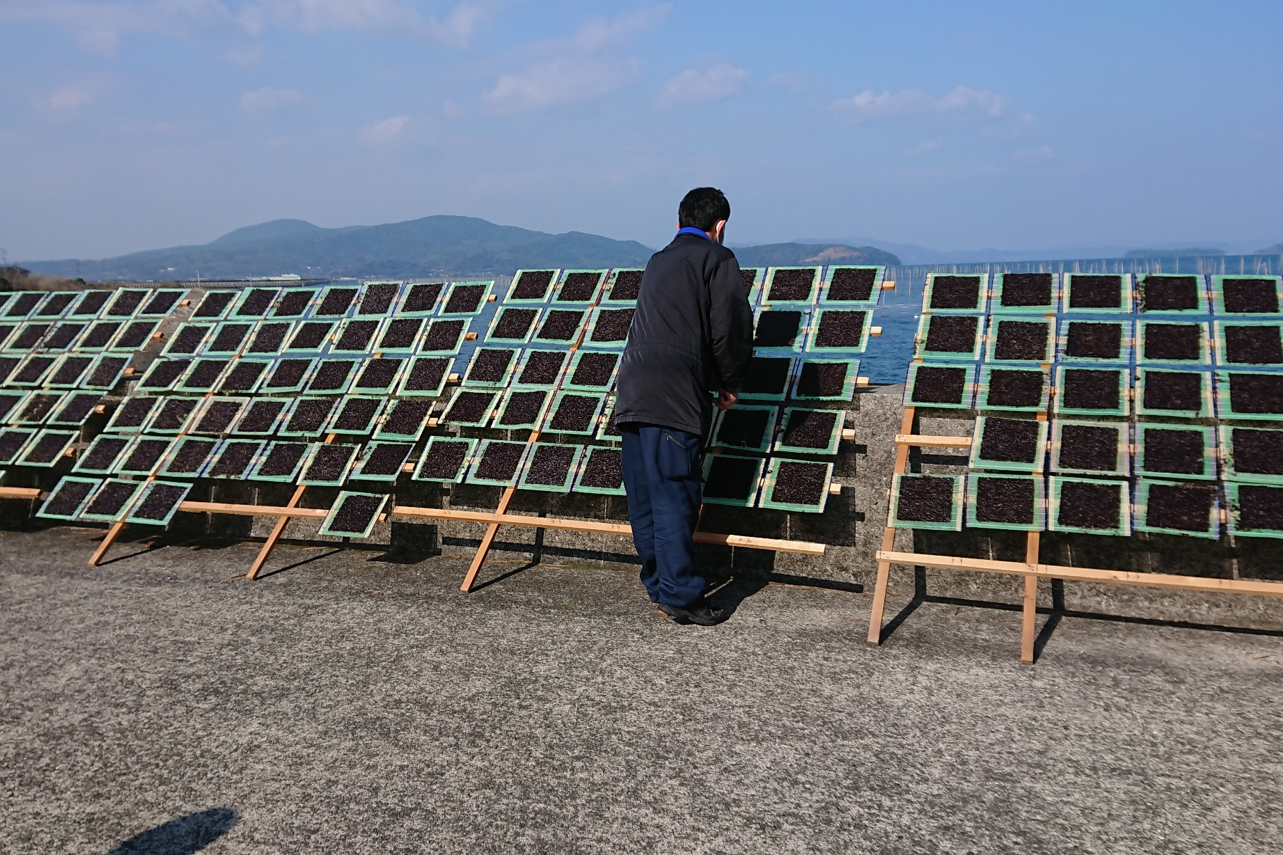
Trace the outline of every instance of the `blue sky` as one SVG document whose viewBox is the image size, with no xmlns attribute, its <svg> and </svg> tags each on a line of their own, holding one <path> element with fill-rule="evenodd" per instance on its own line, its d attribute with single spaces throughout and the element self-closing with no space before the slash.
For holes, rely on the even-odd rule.
<svg viewBox="0 0 1283 855">
<path fill-rule="evenodd" d="M 462 214 L 547 231 L 581 230 L 662 246 L 671 232 L 677 200 L 691 185 L 719 185 L 732 200 L 731 243 L 857 237 L 951 249 L 1018 249 L 1208 243 L 1240 251 L 1283 240 L 1283 142 L 1283 3 L 999 3 L 633 3 L 356 0 L 0 0 L 0 244 L 12 259 L 92 257 L 208 240 L 239 226 L 292 216 L 328 226 L 392 222 L 433 214 Z"/>
</svg>

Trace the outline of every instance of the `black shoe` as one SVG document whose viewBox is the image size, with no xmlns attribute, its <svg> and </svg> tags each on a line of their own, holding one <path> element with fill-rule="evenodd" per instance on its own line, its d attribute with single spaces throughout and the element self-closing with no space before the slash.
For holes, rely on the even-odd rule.
<svg viewBox="0 0 1283 855">
<path fill-rule="evenodd" d="M 719 624 L 727 618 L 724 609 L 710 607 L 707 603 L 701 602 L 682 607 L 665 604 L 659 604 L 658 609 L 679 624 L 693 623 L 702 626 L 711 626 Z"/>
</svg>

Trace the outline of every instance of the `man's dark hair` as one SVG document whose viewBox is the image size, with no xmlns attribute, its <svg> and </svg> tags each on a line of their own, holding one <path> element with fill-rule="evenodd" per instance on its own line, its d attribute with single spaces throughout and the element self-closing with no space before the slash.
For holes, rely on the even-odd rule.
<svg viewBox="0 0 1283 855">
<path fill-rule="evenodd" d="M 687 193 L 680 203 L 678 215 L 679 227 L 694 227 L 706 232 L 712 231 L 718 221 L 729 219 L 730 213 L 729 203 L 722 191 L 711 187 L 703 187 L 694 189 Z"/>
</svg>

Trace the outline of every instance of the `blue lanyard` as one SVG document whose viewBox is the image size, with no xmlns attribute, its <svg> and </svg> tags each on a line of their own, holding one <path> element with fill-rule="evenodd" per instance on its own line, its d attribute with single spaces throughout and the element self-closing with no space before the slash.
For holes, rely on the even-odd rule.
<svg viewBox="0 0 1283 855">
<path fill-rule="evenodd" d="M 691 234 L 698 235 L 707 239 L 711 240 L 706 232 L 696 227 L 683 227 L 678 230 L 676 234 L 678 235 L 687 234 Z"/>
</svg>

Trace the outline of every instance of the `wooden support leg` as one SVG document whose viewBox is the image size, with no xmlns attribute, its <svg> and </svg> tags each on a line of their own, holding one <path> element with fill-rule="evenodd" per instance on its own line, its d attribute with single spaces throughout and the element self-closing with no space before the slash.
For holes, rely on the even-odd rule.
<svg viewBox="0 0 1283 855">
<path fill-rule="evenodd" d="M 278 519 L 246 576 L 248 580 L 256 579 L 271 552 L 284 531 L 291 518 L 287 516 L 283 516 Z M 306 488 L 304 485 L 299 485 L 285 507 L 294 508 L 299 504 Z"/>
<path fill-rule="evenodd" d="M 469 593 L 493 543 L 499 529 L 499 523 L 493 523 L 488 525 L 460 588 L 462 593 Z M 507 488 L 501 497 L 496 513 L 501 515 L 505 513 L 512 497 L 515 493 L 516 487 L 512 486 Z"/>
<path fill-rule="evenodd" d="M 125 526 L 124 518 L 113 524 L 100 544 L 89 560 L 88 565 L 94 567 L 98 566 L 114 542 L 123 530 Z"/>
<path fill-rule="evenodd" d="M 876 646 L 880 644 L 883 617 L 891 562 L 879 561 L 871 613 L 867 640 L 870 645 Z M 899 445 L 897 449 L 893 474 L 900 474 L 904 472 L 908 461 L 909 445 Z M 913 434 L 915 408 L 907 407 L 903 414 L 900 434 Z M 882 552 L 894 550 L 895 528 L 889 525 L 884 530 Z M 889 509 L 888 516 L 889 520 L 893 509 Z"/>
<path fill-rule="evenodd" d="M 1033 575 L 1026 575 L 1024 581 L 1024 594 L 1022 608 L 1021 662 L 1025 664 L 1034 664 L 1037 591 L 1038 577 Z M 1027 535 L 1026 554 L 1026 564 L 1035 567 L 1038 563 L 1039 543 L 1040 535 L 1036 532 L 1031 532 Z"/>
</svg>

